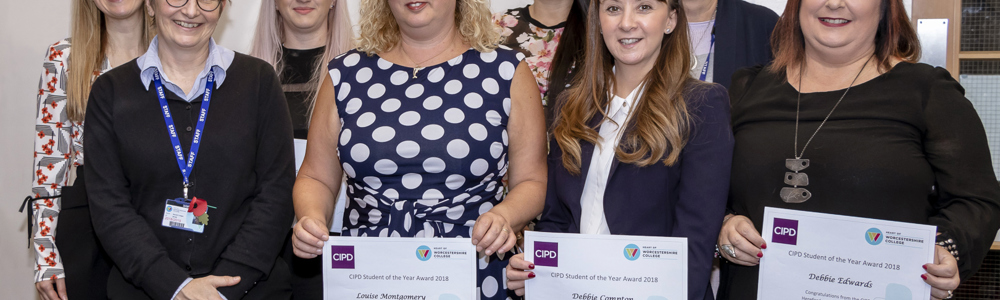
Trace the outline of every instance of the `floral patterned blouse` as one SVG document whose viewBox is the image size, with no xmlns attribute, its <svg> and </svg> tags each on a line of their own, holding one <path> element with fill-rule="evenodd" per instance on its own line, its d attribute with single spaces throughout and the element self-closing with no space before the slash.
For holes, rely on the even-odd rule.
<svg viewBox="0 0 1000 300">
<path fill-rule="evenodd" d="M 534 76 L 542 96 L 542 104 L 548 109 L 548 101 L 549 71 L 561 36 L 565 27 L 565 22 L 551 27 L 547 27 L 531 17 L 527 6 L 520 8 L 510 9 L 503 13 L 498 13 L 493 16 L 494 21 L 500 28 L 503 39 L 502 44 L 512 49 L 522 52 L 526 57 L 525 61 L 528 65 Z"/>
<path fill-rule="evenodd" d="M 71 167 L 83 165 L 83 122 L 77 123 L 68 119 L 66 90 L 67 80 L 68 59 L 70 52 L 70 39 L 65 39 L 49 46 L 44 60 L 36 99 L 37 105 L 34 144 L 34 167 L 32 188 L 31 192 L 33 197 L 41 197 L 59 195 L 63 186 L 70 185 Z M 61 206 L 61 198 L 34 200 L 33 207 L 33 230 L 31 234 L 32 246 L 36 255 L 35 282 L 65 277 L 62 262 L 54 241 L 55 231 Z M 95 76 L 110 70 L 110 64 L 106 59 Z"/>
</svg>

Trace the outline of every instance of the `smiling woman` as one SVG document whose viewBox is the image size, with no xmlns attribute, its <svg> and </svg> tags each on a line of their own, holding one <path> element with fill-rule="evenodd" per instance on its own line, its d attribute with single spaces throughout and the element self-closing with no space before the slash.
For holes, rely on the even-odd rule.
<svg viewBox="0 0 1000 300">
<path fill-rule="evenodd" d="M 588 13 L 585 56 L 574 85 L 560 95 L 559 103 L 564 103 L 554 122 L 548 162 L 550 170 L 545 205 L 536 230 L 550 232 L 687 237 L 689 250 L 687 298 L 693 300 L 712 299 L 709 280 L 712 264 L 712 251 L 719 223 L 711 218 L 722 218 L 725 206 L 733 145 L 729 123 L 728 99 L 721 85 L 699 81 L 689 75 L 691 56 L 685 12 L 677 0 L 596 0 L 591 2 Z M 524 293 L 525 280 L 534 277 L 533 265 L 524 260 L 523 253 L 512 257 L 507 269 L 508 287 L 520 295 Z"/>
<path fill-rule="evenodd" d="M 774 64 L 742 70 L 734 75 L 732 88 L 733 126 L 736 141 L 729 213 L 724 219 L 718 242 L 728 263 L 723 263 L 719 293 L 721 299 L 756 299 L 760 257 L 781 253 L 767 253 L 767 243 L 760 237 L 765 206 L 932 225 L 938 230 L 934 262 L 920 266 L 926 273 L 913 272 L 904 276 L 921 277 L 932 289 L 930 295 L 917 295 L 913 298 L 949 299 L 954 289 L 980 267 L 1000 223 L 1000 187 L 996 182 L 983 125 L 961 87 L 946 70 L 919 63 L 920 45 L 900 0 L 790 0 L 773 36 Z M 785 166 L 788 160 L 805 160 L 810 166 L 805 170 Z M 802 174 L 809 182 L 777 178 L 783 174 Z"/>
<path fill-rule="evenodd" d="M 351 236 L 471 238 L 481 256 L 476 273 L 479 299 L 501 300 L 518 296 L 507 293 L 502 276 L 508 258 L 516 252 L 516 233 L 540 212 L 545 184 L 545 136 L 540 94 L 521 53 L 497 45 L 501 36 L 494 29 L 487 0 L 362 0 L 359 48 L 336 57 L 329 65 L 329 74 L 319 92 L 310 130 L 308 148 L 295 188 L 295 210 L 298 218 L 293 237 L 294 254 L 302 258 L 313 258 L 322 253 L 322 240 L 326 240 L 335 198 L 346 174 L 348 204 L 342 234 Z M 509 174 L 509 189 L 502 178 Z"/>
<path fill-rule="evenodd" d="M 147 12 L 153 17 L 159 34 L 141 57 L 101 76 L 94 84 L 88 109 L 85 145 L 96 150 L 86 157 L 91 208 L 95 221 L 95 231 L 115 264 L 107 281 L 109 299 L 287 299 L 287 267 L 276 257 L 291 217 L 290 197 L 294 171 L 291 126 L 286 104 L 273 68 L 264 61 L 221 47 L 211 38 L 227 3 L 215 0 L 146 0 Z"/>
<path fill-rule="evenodd" d="M 250 54 L 267 62 L 274 67 L 279 76 L 293 124 L 294 136 L 297 140 L 307 139 L 309 125 L 317 93 L 327 73 L 327 64 L 337 55 L 353 48 L 353 31 L 348 17 L 346 0 L 262 0 L 260 11 Z M 291 275 L 290 282 L 294 300 L 322 299 L 322 258 L 305 259 L 294 256 L 291 241 L 291 229 L 280 254 L 288 265 Z M 339 234 L 342 223 L 335 220 L 330 227 Z M 298 149 L 296 160 L 301 162 L 305 149 Z M 304 143 L 297 142 L 295 147 L 304 147 Z M 339 205 L 339 211 L 343 211 L 343 205 Z"/>
</svg>

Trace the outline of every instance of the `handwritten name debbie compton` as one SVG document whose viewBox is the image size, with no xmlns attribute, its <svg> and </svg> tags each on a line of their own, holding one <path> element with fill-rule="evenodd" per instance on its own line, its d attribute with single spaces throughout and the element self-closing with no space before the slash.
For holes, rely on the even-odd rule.
<svg viewBox="0 0 1000 300">
<path fill-rule="evenodd" d="M 847 285 L 869 288 L 873 287 L 872 281 L 867 281 L 853 280 L 850 278 L 836 277 L 836 278 L 826 274 L 821 274 L 819 275 L 811 273 L 807 276 L 809 280 L 813 280 L 826 282 Z"/>
<path fill-rule="evenodd" d="M 588 293 L 583 294 L 573 293 L 572 295 L 572 299 L 577 300 L 577 299 L 582 300 L 634 300 L 634 298 L 628 297 L 621 297 L 602 295 L 596 295 Z"/>
</svg>

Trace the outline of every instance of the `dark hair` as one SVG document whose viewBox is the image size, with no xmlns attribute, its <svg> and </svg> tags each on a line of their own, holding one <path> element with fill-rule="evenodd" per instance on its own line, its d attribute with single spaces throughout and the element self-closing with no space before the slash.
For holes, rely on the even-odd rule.
<svg viewBox="0 0 1000 300">
<path fill-rule="evenodd" d="M 545 119 L 549 122 L 548 127 L 555 116 L 555 112 L 561 104 L 557 100 L 566 87 L 579 72 L 571 72 L 574 66 L 581 69 L 583 60 L 584 46 L 586 35 L 586 10 L 590 0 L 575 0 L 573 3 L 551 65 L 549 72 L 548 107 L 545 111 Z"/>
<path fill-rule="evenodd" d="M 880 71 L 884 72 L 892 68 L 891 60 L 894 56 L 908 62 L 915 63 L 920 59 L 921 49 L 917 36 L 911 24 L 901 0 L 881 0 L 881 15 L 875 38 L 875 56 Z M 782 73 L 790 66 L 799 64 L 804 58 L 804 39 L 799 18 L 802 0 L 789 0 L 784 12 L 778 21 L 771 38 L 771 43 L 775 59 L 771 69 Z"/>
</svg>

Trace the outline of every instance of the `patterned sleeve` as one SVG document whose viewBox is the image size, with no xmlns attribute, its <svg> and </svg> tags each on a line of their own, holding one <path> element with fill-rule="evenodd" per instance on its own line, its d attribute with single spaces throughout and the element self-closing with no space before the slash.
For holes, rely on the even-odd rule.
<svg viewBox="0 0 1000 300">
<path fill-rule="evenodd" d="M 34 144 L 34 154 L 32 194 L 35 198 L 60 194 L 63 186 L 67 185 L 72 162 L 80 148 L 76 127 L 68 118 L 67 113 L 64 109 L 67 103 L 65 90 L 67 76 L 66 72 L 70 45 L 67 39 L 49 46 L 43 65 L 38 89 Z M 31 237 L 36 258 L 35 282 L 64 277 L 64 271 L 59 253 L 55 246 L 55 229 L 58 223 L 58 216 L 61 209 L 61 198 L 37 200 L 33 204 L 33 230 Z"/>
</svg>

